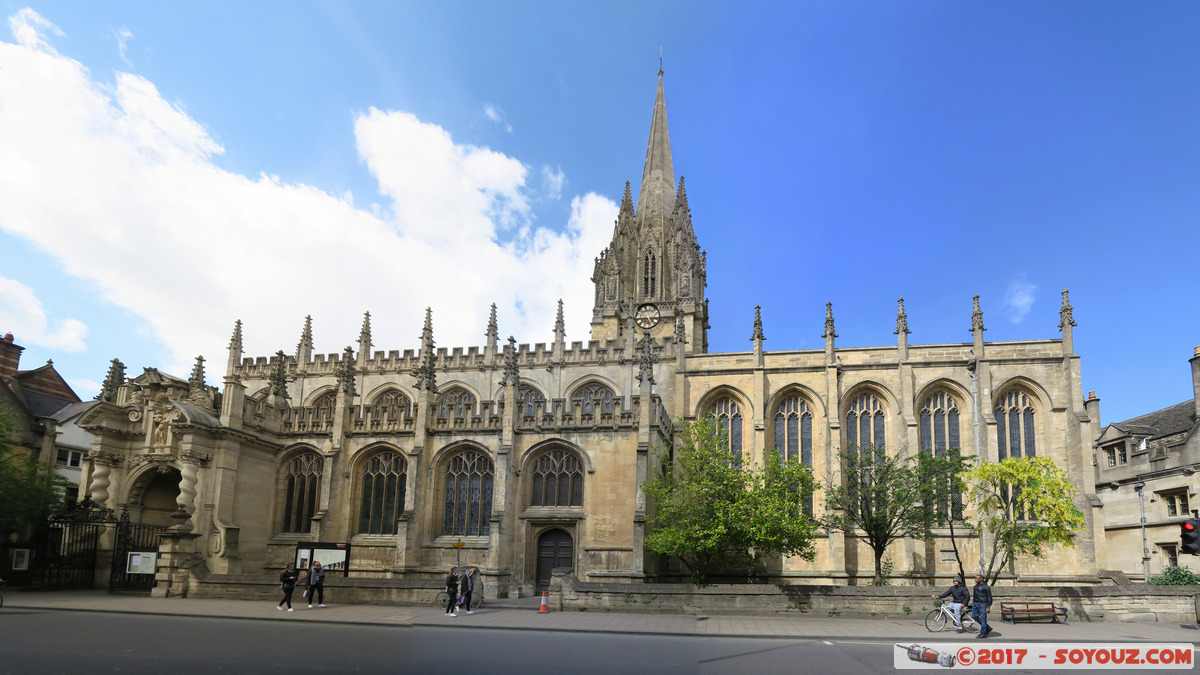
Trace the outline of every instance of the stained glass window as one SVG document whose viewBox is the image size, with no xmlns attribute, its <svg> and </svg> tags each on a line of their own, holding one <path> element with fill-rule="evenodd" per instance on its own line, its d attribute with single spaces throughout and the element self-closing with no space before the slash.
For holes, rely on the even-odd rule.
<svg viewBox="0 0 1200 675">
<path fill-rule="evenodd" d="M 571 401 L 581 403 L 581 413 L 586 414 L 604 413 L 612 412 L 612 402 L 614 395 L 613 391 L 603 384 L 597 383 L 589 383 L 575 390 Z"/>
<path fill-rule="evenodd" d="M 308 533 L 311 529 L 311 520 L 316 511 L 318 501 L 323 463 L 322 457 L 314 452 L 303 452 L 284 464 L 281 477 L 281 486 L 283 493 L 283 505 L 279 532 L 290 533 Z"/>
<path fill-rule="evenodd" d="M 405 461 L 399 453 L 392 451 L 383 451 L 372 456 L 364 463 L 360 478 L 361 485 L 360 500 L 360 514 L 358 532 L 364 534 L 395 534 L 397 522 L 404 506 L 406 483 Z"/>
<path fill-rule="evenodd" d="M 812 422 L 813 416 L 807 402 L 798 396 L 791 396 L 782 401 L 776 411 L 774 419 L 775 449 L 783 454 L 783 458 L 788 461 L 798 461 L 812 467 Z M 812 495 L 808 494 L 805 505 L 806 513 L 812 514 Z"/>
<path fill-rule="evenodd" d="M 743 455 L 743 418 L 737 402 L 732 397 L 722 397 L 711 406 L 709 412 L 716 420 L 719 427 L 725 436 L 729 451 L 733 462 L 735 466 L 741 466 Z"/>
<path fill-rule="evenodd" d="M 919 418 L 919 439 L 921 451 L 940 458 L 949 452 L 957 453 L 961 450 L 960 441 L 960 413 L 956 399 L 947 392 L 941 391 L 928 396 L 921 406 Z M 962 519 L 962 494 L 951 494 L 950 479 L 946 477 L 945 484 L 938 485 L 938 510 L 944 514 L 950 513 L 954 519 Z"/>
<path fill-rule="evenodd" d="M 494 476 L 491 461 L 481 452 L 469 450 L 455 455 L 448 460 L 444 476 L 445 487 L 442 535 L 478 536 L 489 534 L 492 502 L 492 492 Z"/>
<path fill-rule="evenodd" d="M 532 485 L 530 506 L 576 507 L 582 506 L 584 473 L 582 463 L 575 454 L 563 449 L 556 449 L 542 455 L 535 461 L 531 479 Z"/>
</svg>

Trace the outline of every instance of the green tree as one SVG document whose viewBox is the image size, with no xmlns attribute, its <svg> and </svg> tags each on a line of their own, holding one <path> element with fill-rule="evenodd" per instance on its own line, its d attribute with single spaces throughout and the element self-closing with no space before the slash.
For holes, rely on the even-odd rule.
<svg viewBox="0 0 1200 675">
<path fill-rule="evenodd" d="M 958 568 L 958 575 L 964 579 L 969 578 L 965 571 L 959 541 L 960 537 L 976 538 L 977 534 L 972 525 L 964 522 L 964 508 L 968 490 L 963 478 L 972 467 L 975 457 L 962 455 L 959 448 L 952 448 L 938 456 L 922 452 L 919 460 L 921 473 L 930 481 L 934 488 L 933 502 L 935 510 L 931 524 L 934 526 L 948 528 L 950 542 L 952 546 Z"/>
<path fill-rule="evenodd" d="M 13 429 L 8 412 L 0 407 L 0 541 L 27 526 L 41 523 L 51 516 L 61 512 L 65 508 L 64 489 L 70 482 L 56 474 L 52 465 L 37 461 L 33 458 L 15 451 L 13 447 Z"/>
<path fill-rule="evenodd" d="M 841 454 L 842 480 L 830 476 L 826 486 L 826 514 L 821 523 L 828 531 L 840 531 L 867 544 L 874 553 L 874 585 L 883 585 L 883 558 L 889 545 L 897 540 L 909 537 L 924 537 L 930 528 L 937 524 L 937 481 L 933 480 L 930 466 L 921 457 L 895 457 L 869 446 L 851 449 Z"/>
<path fill-rule="evenodd" d="M 1046 457 L 1010 457 L 997 462 L 983 462 L 962 476 L 968 485 L 970 497 L 978 512 L 979 522 L 977 529 L 991 539 L 992 549 L 984 575 L 994 585 L 1002 570 L 1020 554 L 1041 558 L 1048 547 L 1059 544 L 1065 547 L 1074 547 L 1074 533 L 1086 527 L 1086 520 L 1071 498 L 1076 492 L 1066 473 Z"/>
<path fill-rule="evenodd" d="M 643 486 L 652 507 L 651 526 L 643 541 L 648 551 L 676 556 L 687 569 L 693 584 L 698 584 L 725 564 L 751 565 L 760 556 L 799 556 L 812 560 L 817 527 L 806 507 L 815 487 L 810 468 L 797 461 L 784 461 L 777 452 L 769 452 L 759 470 L 730 456 L 726 434 L 712 417 L 680 425 L 673 455 L 665 447 L 657 450 L 662 469 Z"/>
</svg>

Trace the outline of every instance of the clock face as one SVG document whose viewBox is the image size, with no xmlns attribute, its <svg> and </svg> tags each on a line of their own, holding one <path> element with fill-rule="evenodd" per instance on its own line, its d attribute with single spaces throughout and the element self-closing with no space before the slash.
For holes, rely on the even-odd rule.
<svg viewBox="0 0 1200 675">
<path fill-rule="evenodd" d="M 660 313 L 658 307 L 652 303 L 643 303 L 636 308 L 635 315 L 635 319 L 638 326 L 646 330 L 649 330 L 658 324 L 660 320 Z"/>
</svg>

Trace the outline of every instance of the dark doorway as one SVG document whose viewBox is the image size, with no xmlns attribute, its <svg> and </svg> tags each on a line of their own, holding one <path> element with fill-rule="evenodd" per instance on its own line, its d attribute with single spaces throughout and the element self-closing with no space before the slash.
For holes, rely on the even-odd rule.
<svg viewBox="0 0 1200 675">
<path fill-rule="evenodd" d="M 542 534 L 538 540 L 538 547 L 536 580 L 537 586 L 535 590 L 539 593 L 549 589 L 552 569 L 560 567 L 573 568 L 573 543 L 571 535 L 565 531 L 557 529 L 552 529 Z"/>
</svg>

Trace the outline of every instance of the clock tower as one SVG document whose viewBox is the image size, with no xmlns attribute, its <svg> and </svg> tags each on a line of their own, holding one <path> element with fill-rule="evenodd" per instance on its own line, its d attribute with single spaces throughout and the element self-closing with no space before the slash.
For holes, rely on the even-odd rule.
<svg viewBox="0 0 1200 675">
<path fill-rule="evenodd" d="M 671 154 L 663 85 L 663 72 L 660 68 L 645 163 L 636 208 L 627 181 L 611 243 L 596 260 L 592 280 L 596 287 L 591 331 L 593 340 L 624 339 L 626 331 L 641 323 L 654 325 L 649 328 L 636 328 L 640 333 L 647 331 L 656 339 L 682 334 L 686 342 L 686 353 L 707 353 L 706 255 L 698 245 L 692 225 L 683 176 L 676 187 Z M 658 318 L 654 322 L 648 319 L 651 312 Z"/>
</svg>

